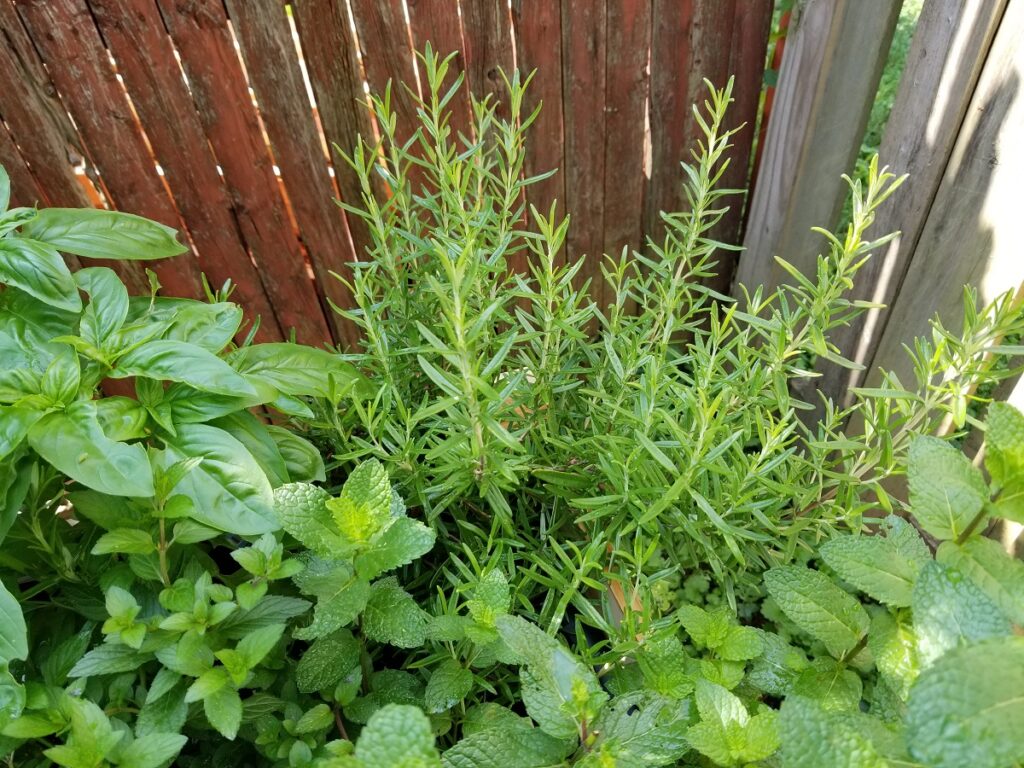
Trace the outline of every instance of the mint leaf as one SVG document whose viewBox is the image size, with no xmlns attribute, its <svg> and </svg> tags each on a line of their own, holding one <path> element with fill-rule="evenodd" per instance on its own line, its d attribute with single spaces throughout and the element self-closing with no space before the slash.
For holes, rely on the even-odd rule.
<svg viewBox="0 0 1024 768">
<path fill-rule="evenodd" d="M 792 686 L 792 694 L 817 701 L 822 708 L 831 711 L 854 711 L 858 710 L 863 691 L 863 686 L 860 676 L 845 665 L 827 657 L 812 660 L 810 665 L 799 674 Z"/>
<path fill-rule="evenodd" d="M 995 604 L 969 579 L 961 572 L 934 562 L 923 568 L 913 593 L 914 628 L 918 638 L 918 649 L 922 667 L 927 667 L 944 653 L 957 646 L 1011 633 L 1010 623 Z"/>
<path fill-rule="evenodd" d="M 914 582 L 919 571 L 931 559 L 927 546 L 909 523 L 891 514 L 880 529 L 887 535 L 862 536 L 848 535 L 836 536 L 822 546 L 820 552 L 825 562 L 842 579 L 880 602 L 897 607 L 909 606 Z"/>
<path fill-rule="evenodd" d="M 413 597 L 401 588 L 394 577 L 389 577 L 374 583 L 370 589 L 362 619 L 362 630 L 368 638 L 403 648 L 419 647 L 424 644 L 428 616 L 417 604 Z"/>
<path fill-rule="evenodd" d="M 873 617 L 869 636 L 868 647 L 882 677 L 905 699 L 911 686 L 916 679 L 920 669 L 920 661 L 918 655 L 918 639 L 911 622 L 909 612 L 900 612 L 894 615 L 880 610 Z"/>
<path fill-rule="evenodd" d="M 929 436 L 922 436 L 915 439 L 909 450 L 908 469 L 909 492 L 911 509 L 916 519 L 925 530 L 939 539 L 955 539 L 965 530 L 988 498 L 988 489 L 981 473 L 960 451 L 941 439 Z"/>
<path fill-rule="evenodd" d="M 721 643 L 714 649 L 719 658 L 726 661 L 745 661 L 755 658 L 762 653 L 763 646 L 760 634 L 756 628 L 735 625 L 729 627 Z"/>
<path fill-rule="evenodd" d="M 141 653 L 125 645 L 104 644 L 94 648 L 79 660 L 71 669 L 68 674 L 68 678 L 77 678 L 134 671 L 153 656 L 149 653 Z"/>
<path fill-rule="evenodd" d="M 658 766 L 674 764 L 689 750 L 686 735 L 690 717 L 690 702 L 678 701 L 645 692 L 636 692 L 613 699 L 606 705 L 592 727 L 598 735 L 594 747 L 614 756 L 618 764 L 627 765 Z"/>
<path fill-rule="evenodd" d="M 563 765 L 564 758 L 577 746 L 571 741 L 556 739 L 510 713 L 511 719 L 494 723 L 482 728 L 464 727 L 465 737 L 444 753 L 441 760 L 444 768 L 527 768 L 552 768 Z"/>
<path fill-rule="evenodd" d="M 340 534 L 331 517 L 326 503 L 332 498 L 322 489 L 307 483 L 290 483 L 281 486 L 273 491 L 275 512 L 284 530 L 309 550 L 323 557 L 328 558 L 343 556 L 350 546 Z"/>
<path fill-rule="evenodd" d="M 869 617 L 856 599 L 836 585 L 824 574 L 799 566 L 785 566 L 771 569 L 765 573 L 765 581 L 768 591 L 785 614 L 801 629 L 822 642 L 833 656 L 840 658 L 857 644 L 868 629 Z"/>
<path fill-rule="evenodd" d="M 187 737 L 179 734 L 169 733 L 152 733 L 138 737 L 121 751 L 117 764 L 118 768 L 158 768 L 165 765 L 175 757 L 187 742 Z"/>
<path fill-rule="evenodd" d="M 484 626 L 493 627 L 498 616 L 508 613 L 511 599 L 508 582 L 504 573 L 499 569 L 492 569 L 480 577 L 474 589 L 472 598 L 466 602 L 470 614 L 476 622 Z"/>
<path fill-rule="evenodd" d="M 446 711 L 465 699 L 473 687 L 473 674 L 455 659 L 448 659 L 441 663 L 434 671 L 427 684 L 425 694 L 425 702 L 427 713 L 438 713 Z"/>
<path fill-rule="evenodd" d="M 407 517 L 403 517 L 394 521 L 377 539 L 372 542 L 367 550 L 356 557 L 355 566 L 357 572 L 363 579 L 372 580 L 381 574 L 412 562 L 430 551 L 437 536 L 433 530 L 419 521 Z"/>
<path fill-rule="evenodd" d="M 237 691 L 229 687 L 224 687 L 203 698 L 204 711 L 209 722 L 222 736 L 229 740 L 234 740 L 237 735 L 242 719 L 242 703 Z"/>
<path fill-rule="evenodd" d="M 332 513 L 335 522 L 344 537 L 353 542 L 366 542 L 376 533 L 383 530 L 391 520 L 392 491 L 385 469 L 379 461 L 373 459 L 359 464 L 348 477 L 338 498 L 327 502 L 328 508 Z"/>
<path fill-rule="evenodd" d="M 306 567 L 292 579 L 303 593 L 315 596 L 317 600 L 314 609 L 314 620 L 310 626 L 296 630 L 293 634 L 297 639 L 312 640 L 326 635 L 352 622 L 364 609 L 370 596 L 370 584 L 356 576 L 350 565 L 344 562 L 324 560 L 315 556 L 304 559 Z"/>
<path fill-rule="evenodd" d="M 879 753 L 870 740 L 840 714 L 827 712 L 817 703 L 799 696 L 791 696 L 783 702 L 778 718 L 778 726 L 781 743 L 782 764 L 789 768 L 888 768 L 888 763 Z"/>
<path fill-rule="evenodd" d="M 910 751 L 914 758 L 936 768 L 999 768 L 1024 761 L 1024 730 L 1019 726 L 1024 719 L 1024 638 L 1007 636 L 952 650 L 923 672 L 911 692 L 907 717 L 907 737 Z"/>
<path fill-rule="evenodd" d="M 365 768 L 441 768 L 442 763 L 434 743 L 434 738 L 429 719 L 417 707 L 389 703 L 371 716 L 360 735 L 355 748 L 355 756 Z"/>
<path fill-rule="evenodd" d="M 1007 403 L 994 402 L 989 407 L 986 425 L 986 446 L 985 463 L 993 481 L 993 489 L 1000 492 L 993 506 L 995 514 L 1017 522 L 1024 522 L 1024 414 Z"/>
<path fill-rule="evenodd" d="M 298 663 L 296 670 L 296 682 L 300 692 L 309 693 L 327 688 L 337 684 L 351 669 L 359 664 L 361 646 L 349 630 L 341 629 L 327 636 L 317 640 L 305 651 Z"/>
<path fill-rule="evenodd" d="M 645 640 L 637 655 L 638 666 L 641 668 L 646 686 L 653 691 L 675 699 L 683 699 L 693 692 L 693 681 L 686 667 L 687 657 L 678 638 L 673 633 L 661 632 Z"/>
<path fill-rule="evenodd" d="M 794 683 L 800 674 L 808 665 L 808 661 L 803 651 L 790 645 L 779 635 L 769 632 L 761 632 L 761 637 L 763 650 L 760 656 L 754 660 L 746 679 L 752 685 L 764 692 L 777 697 L 783 697 L 789 694 Z"/>
<path fill-rule="evenodd" d="M 998 541 L 981 536 L 971 536 L 962 544 L 947 541 L 941 544 L 936 554 L 936 561 L 955 568 L 965 574 L 1017 625 L 1024 625 L 1024 562 L 1009 555 Z"/>
</svg>

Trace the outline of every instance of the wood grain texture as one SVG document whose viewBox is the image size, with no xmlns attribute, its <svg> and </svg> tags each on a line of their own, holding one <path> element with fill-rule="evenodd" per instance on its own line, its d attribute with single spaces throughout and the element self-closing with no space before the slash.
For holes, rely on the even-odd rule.
<svg viewBox="0 0 1024 768">
<path fill-rule="evenodd" d="M 294 329 L 300 343 L 319 344 L 331 340 L 331 332 L 301 246 L 285 206 L 273 169 L 273 161 L 260 128 L 258 117 L 228 26 L 223 5 L 192 0 L 160 0 L 162 16 L 180 57 L 199 119 L 222 171 L 229 198 L 231 214 L 249 250 L 284 333 Z"/>
<path fill-rule="evenodd" d="M 259 318 L 261 340 L 280 340 L 282 336 L 273 308 L 238 230 L 224 184 L 178 65 L 155 4 L 150 0 L 89 0 L 90 7 L 115 60 L 156 158 L 194 242 L 202 269 L 216 288 L 230 279 L 236 287 L 235 298 L 249 310 L 253 319 Z"/>
<path fill-rule="evenodd" d="M 382 94 L 391 82 L 391 104 L 396 116 L 398 140 L 403 142 L 415 132 L 417 120 L 414 94 L 419 94 L 411 37 L 404 13 L 403 0 L 351 0 L 351 6 L 360 48 L 362 64 L 371 92 Z"/>
<path fill-rule="evenodd" d="M 908 266 L 906 277 L 893 299 L 893 306 L 869 364 L 868 384 L 876 380 L 878 367 L 894 370 L 904 379 L 909 378 L 907 359 L 900 345 L 929 331 L 929 320 L 938 309 L 946 326 L 956 333 L 960 327 L 960 298 L 963 284 L 975 284 L 984 302 L 1010 289 L 1021 299 L 1024 280 L 1024 264 L 1016 234 L 1020 219 L 1020 183 L 1024 175 L 1024 146 L 1019 139 L 1024 120 L 1024 2 L 1008 2 L 996 32 Z"/>
<path fill-rule="evenodd" d="M 515 55 L 513 42 L 511 17 L 506 0 L 471 0 L 461 4 L 466 72 L 472 92 L 480 99 L 490 96 L 497 104 L 496 114 L 506 119 L 509 115 L 508 92 L 501 72 L 510 77 L 515 65 Z"/>
<path fill-rule="evenodd" d="M 895 194 L 877 213 L 873 231 L 877 235 L 899 230 L 902 236 L 872 258 L 859 272 L 853 296 L 890 305 L 902 285 L 945 170 L 988 51 L 1008 0 L 982 0 L 970 4 L 954 0 L 933 0 L 923 6 L 894 104 L 883 137 L 879 158 L 895 173 L 911 175 L 908 185 Z M 885 310 L 874 310 L 834 334 L 832 339 L 850 358 L 860 362 L 869 362 L 889 317 Z M 832 365 L 821 367 L 820 387 L 834 398 L 863 382 L 865 371 L 850 371 Z"/>
<path fill-rule="evenodd" d="M 7 173 L 11 185 L 9 207 L 45 206 L 45 198 L 42 191 L 28 166 L 25 162 L 6 127 L 0 122 L 0 163 Z"/>
<path fill-rule="evenodd" d="M 735 13 L 729 46 L 730 56 L 727 70 L 734 78 L 733 101 L 726 120 L 728 128 L 740 128 L 731 141 L 733 145 L 728 154 L 730 163 L 721 181 L 723 188 L 747 190 L 746 194 L 734 196 L 728 200 L 730 209 L 713 232 L 714 238 L 730 244 L 737 244 L 742 240 L 744 215 L 748 199 L 751 179 L 751 152 L 756 130 L 773 9 L 773 0 L 736 0 Z M 717 274 L 710 282 L 711 288 L 727 294 L 736 270 L 739 254 L 733 251 L 719 251 Z"/>
<path fill-rule="evenodd" d="M 107 50 L 94 23 L 90 10 L 82 0 L 28 1 L 18 3 L 18 8 L 65 106 L 71 114 L 84 140 L 86 152 L 99 171 L 102 184 L 114 207 L 155 220 L 178 229 L 183 228 L 178 212 L 155 168 L 154 161 L 135 115 L 111 64 Z M 193 256 L 185 255 L 172 259 L 148 263 L 168 293 L 178 296 L 201 296 L 199 266 Z M 138 262 L 122 263 L 118 270 L 132 293 L 148 293 L 148 283 Z"/>
<path fill-rule="evenodd" d="M 849 0 L 808 0 L 790 27 L 763 159 L 750 208 L 744 243 L 746 250 L 740 262 L 736 281 L 750 287 L 762 284 L 769 290 L 787 279 L 773 257 L 780 254 L 804 272 L 812 271 L 816 257 L 822 246 L 822 237 L 811 232 L 811 226 L 834 226 L 847 191 L 839 177 L 852 169 L 868 119 L 900 9 L 900 0 L 879 0 L 871 13 L 864 13 L 863 4 Z"/>
<path fill-rule="evenodd" d="M 595 287 L 603 284 L 600 268 L 604 236 L 605 199 L 604 194 L 605 164 L 606 12 L 603 4 L 580 4 L 567 0 L 562 0 L 561 8 L 562 34 L 562 62 L 566 207 L 573 220 L 567 239 L 567 258 L 573 262 L 585 254 L 588 260 L 577 276 L 579 282 L 591 277 Z M 602 294 L 593 290 L 594 299 L 602 299 Z"/>
<path fill-rule="evenodd" d="M 558 168 L 558 172 L 551 177 L 530 187 L 527 192 L 527 202 L 546 214 L 557 199 L 559 216 L 565 214 L 565 174 L 563 106 L 561 12 L 558 4 L 544 0 L 517 0 L 512 6 L 519 67 L 524 74 L 535 73 L 526 95 L 524 107 L 528 114 L 541 105 L 541 111 L 532 127 L 526 147 L 525 171 L 528 176 L 535 176 Z"/>
<path fill-rule="evenodd" d="M 604 207 L 602 252 L 617 258 L 624 248 L 631 254 L 643 244 L 644 220 L 646 110 L 650 94 L 649 55 L 651 41 L 652 7 L 650 0 L 610 0 L 606 4 L 606 29 L 605 136 L 603 193 Z M 613 299 L 609 286 L 602 285 L 601 301 L 608 305 Z"/>
<path fill-rule="evenodd" d="M 457 0 L 406 0 L 413 45 L 416 51 L 422 53 L 427 43 L 442 57 L 455 53 L 451 64 L 453 81 L 457 74 L 466 71 L 462 25 Z M 471 111 L 468 85 L 464 85 L 452 99 L 451 106 L 452 116 L 450 124 L 455 138 L 460 135 L 471 136 Z"/>
<path fill-rule="evenodd" d="M 308 97 L 292 35 L 283 6 L 274 0 L 244 1 L 231 0 L 228 4 L 229 15 L 235 26 L 249 78 L 304 244 L 308 250 L 318 283 L 327 298 L 340 306 L 351 306 L 351 294 L 330 272 L 349 275 L 348 264 L 356 257 L 343 214 L 333 201 L 336 193 L 330 174 L 331 169 Z M 333 11 L 328 15 L 325 2 L 316 4 L 320 12 L 311 20 L 320 29 L 346 29 L 333 13 L 342 10 L 332 2 Z M 358 337 L 352 325 L 332 316 L 339 344 L 353 345 Z M 309 52 L 309 61 L 330 55 L 337 62 L 347 61 L 346 48 Z M 356 97 L 350 89 L 327 95 L 342 106 L 354 103 Z M 303 2 L 296 5 L 296 16 L 302 16 Z M 328 134 L 329 140 L 345 139 Z M 345 38 L 336 39 L 340 45 Z"/>
</svg>

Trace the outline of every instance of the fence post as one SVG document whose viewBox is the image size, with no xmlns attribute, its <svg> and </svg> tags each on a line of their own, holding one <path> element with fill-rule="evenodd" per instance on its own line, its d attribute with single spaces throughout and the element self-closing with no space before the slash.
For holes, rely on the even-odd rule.
<svg viewBox="0 0 1024 768">
<path fill-rule="evenodd" d="M 791 23 L 758 179 L 755 185 L 736 281 L 751 288 L 762 284 L 771 289 L 784 281 L 784 273 L 773 258 L 779 254 L 805 272 L 812 270 L 823 239 L 810 231 L 812 226 L 834 226 L 847 191 L 838 177 L 852 169 L 865 129 L 892 38 L 902 0 L 807 0 Z"/>
<path fill-rule="evenodd" d="M 879 252 L 859 271 L 852 297 L 890 305 L 900 289 L 932 205 L 1007 0 L 984 0 L 968 3 L 957 0 L 931 0 L 923 6 L 880 149 L 880 161 L 897 174 L 909 173 L 909 183 L 879 209 L 872 232 L 874 236 L 900 230 L 901 236 Z M 888 320 L 888 310 L 872 310 L 849 325 L 836 331 L 830 339 L 851 359 L 864 363 L 871 359 Z M 850 370 L 829 364 L 818 367 L 823 376 L 817 383 L 820 389 L 834 399 L 844 396 L 850 386 L 859 386 L 867 376 L 868 370 Z"/>
<path fill-rule="evenodd" d="M 905 279 L 894 293 L 891 310 L 871 354 L 864 361 L 869 366 L 868 384 L 877 381 L 879 367 L 895 370 L 900 377 L 909 377 L 910 367 L 902 345 L 916 336 L 929 334 L 929 320 L 938 308 L 951 331 L 959 331 L 961 294 L 964 283 L 978 286 L 980 299 L 986 302 L 1009 289 L 1018 289 L 1024 281 L 1024 264 L 1017 235 L 1021 208 L 1020 182 L 1024 174 L 1024 150 L 1019 133 L 1024 121 L 1024 0 L 1007 2 L 993 40 L 985 61 L 929 209 L 909 258 Z"/>
</svg>

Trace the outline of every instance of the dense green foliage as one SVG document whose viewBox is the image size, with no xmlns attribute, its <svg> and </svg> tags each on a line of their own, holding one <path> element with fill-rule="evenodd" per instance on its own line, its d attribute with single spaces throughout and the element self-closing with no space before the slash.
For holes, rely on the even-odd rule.
<svg viewBox="0 0 1024 768">
<path fill-rule="evenodd" d="M 118 213 L 7 208 L 8 182 L 0 170 L 0 609 L 0 761 L 23 767 L 288 766 L 292 768 L 549 768 L 553 767 L 1007 765 L 1024 760 L 1024 743 L 1014 726 L 1024 697 L 1024 647 L 1014 633 L 1024 620 L 1024 567 L 984 535 L 999 517 L 1024 522 L 1024 416 L 1001 403 L 988 408 L 986 476 L 946 441 L 927 436 L 942 423 L 978 430 L 976 387 L 1020 372 L 1001 339 L 1023 325 L 1008 296 L 979 311 L 968 292 L 962 335 L 942 329 L 913 347 L 917 381 L 906 385 L 889 375 L 848 409 L 802 402 L 792 391 L 811 355 L 839 359 L 827 333 L 864 309 L 842 298 L 859 267 L 881 240 L 866 239 L 873 212 L 899 182 L 873 164 L 866 187 L 853 182 L 853 222 L 842 239 L 827 233 L 816 273 L 770 294 L 757 290 L 736 302 L 701 287 L 721 245 L 709 237 L 728 193 L 716 189 L 731 136 L 722 126 L 730 90 L 714 91 L 698 118 L 706 137 L 685 171 L 690 209 L 664 217 L 665 236 L 644 251 L 606 259 L 611 305 L 596 306 L 561 253 L 568 221 L 525 210 L 523 83 L 512 77 L 507 118 L 491 102 L 475 103 L 474 138 L 453 138 L 447 124 L 447 65 L 428 51 L 423 62 L 429 90 L 418 129 L 402 143 L 385 94 L 371 100 L 382 144 L 357 146 L 347 160 L 363 182 L 362 215 L 376 242 L 352 280 L 365 346 L 348 354 L 240 338 L 241 312 L 222 292 L 203 302 L 129 295 L 109 268 L 67 270 L 59 254 L 160 259 L 181 251 L 170 229 Z M 130 380 L 135 397 L 102 393 L 114 380 Z M 893 484 L 908 475 L 909 500 Z"/>
</svg>

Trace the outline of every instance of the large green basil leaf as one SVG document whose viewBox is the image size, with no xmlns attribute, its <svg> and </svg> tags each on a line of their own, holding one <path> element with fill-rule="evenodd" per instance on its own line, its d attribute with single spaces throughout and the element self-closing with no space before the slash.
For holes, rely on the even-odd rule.
<svg viewBox="0 0 1024 768">
<path fill-rule="evenodd" d="M 196 345 L 174 340 L 154 340 L 146 343 L 122 356 L 110 374 L 114 378 L 124 378 L 136 376 L 184 383 L 202 391 L 233 396 L 256 395 L 256 389 L 225 362 L 207 350 Z"/>
<path fill-rule="evenodd" d="M 64 346 L 49 364 L 40 381 L 40 393 L 55 404 L 70 404 L 78 394 L 82 377 L 81 366 L 77 352 L 69 346 Z"/>
<path fill-rule="evenodd" d="M 98 419 L 105 434 L 111 439 L 118 441 L 124 441 L 138 439 L 147 436 L 148 411 L 138 401 L 127 397 L 117 396 L 110 396 L 96 401 Z"/>
<path fill-rule="evenodd" d="M 60 251 L 88 258 L 101 258 L 123 260 L 142 260 L 159 259 L 186 253 L 188 249 L 177 241 L 174 229 L 144 218 L 126 213 L 96 209 L 75 209 L 49 208 L 39 211 L 39 215 L 21 229 L 22 236 L 45 242 Z"/>
<path fill-rule="evenodd" d="M 135 297 L 130 300 L 129 321 L 142 329 L 155 325 L 164 325 L 161 337 L 192 343 L 214 353 L 220 352 L 232 339 L 238 331 L 243 317 L 242 308 L 231 302 L 209 303 L 188 299 L 158 297 L 154 299 Z"/>
<path fill-rule="evenodd" d="M 270 402 L 277 397 L 277 391 L 271 387 L 256 382 L 257 394 L 249 396 L 235 396 L 202 392 L 183 384 L 172 384 L 166 391 L 162 402 L 168 404 L 173 423 L 178 424 L 207 422 L 226 415 Z"/>
<path fill-rule="evenodd" d="M 42 412 L 28 408 L 0 406 L 0 459 L 3 459 L 13 452 L 24 440 L 33 424 L 43 416 Z"/>
<path fill-rule="evenodd" d="M 249 451 L 264 471 L 273 489 L 291 481 L 288 470 L 277 444 L 263 423 L 252 414 L 246 411 L 239 411 L 215 420 L 212 425 L 224 430 L 241 442 Z"/>
<path fill-rule="evenodd" d="M 188 496 L 194 503 L 193 518 L 206 525 L 223 531 L 240 535 L 257 535 L 275 530 L 280 527 L 273 510 L 273 492 L 265 473 L 243 444 L 222 429 L 202 424 L 180 424 L 175 437 L 169 439 L 159 459 L 160 465 L 165 468 L 183 459 L 197 457 L 202 459 L 202 463 L 185 476 L 175 487 L 174 493 Z"/>
<path fill-rule="evenodd" d="M 28 492 L 32 477 L 32 460 L 23 458 L 28 448 L 24 446 L 18 449 L 7 459 L 0 462 L 0 542 L 1 544 L 17 518 L 20 509 Z"/>
<path fill-rule="evenodd" d="M 5 667 L 10 660 L 17 659 L 26 659 L 28 655 L 27 630 L 23 615 L 19 603 L 0 581 L 0 668 Z"/>
<path fill-rule="evenodd" d="M 94 267 L 78 270 L 74 276 L 79 288 L 89 294 L 90 300 L 83 311 L 80 326 L 80 335 L 90 344 L 98 348 L 104 348 L 109 337 L 121 328 L 127 318 L 129 301 L 127 289 L 113 270 L 103 267 Z"/>
<path fill-rule="evenodd" d="M 115 496 L 150 496 L 154 494 L 153 477 L 147 453 L 141 445 L 132 445 L 112 440 L 102 431 L 95 401 L 78 401 L 62 412 L 51 413 L 37 422 L 28 433 L 29 444 L 40 456 L 62 472 L 87 487 Z"/>
<path fill-rule="evenodd" d="M 266 429 L 274 440 L 284 460 L 290 480 L 294 482 L 323 482 L 327 479 L 323 459 L 318 449 L 307 440 L 286 429 L 269 424 Z"/>
<path fill-rule="evenodd" d="M 366 382 L 365 377 L 352 365 L 344 361 L 337 355 L 324 350 L 284 342 L 259 344 L 241 348 L 229 355 L 227 360 L 239 372 L 269 384 L 286 395 L 319 397 L 326 398 L 330 396 L 330 381 L 332 377 L 340 390 L 351 385 L 360 386 Z"/>
<path fill-rule="evenodd" d="M 82 304 L 73 276 L 58 252 L 47 244 L 30 239 L 9 237 L 0 239 L 0 281 L 17 287 L 41 301 L 63 310 L 77 312 L 81 310 Z"/>
<path fill-rule="evenodd" d="M 10 180 L 8 174 L 2 165 L 0 165 L 0 214 L 6 213 L 9 206 L 10 198 Z"/>
</svg>

